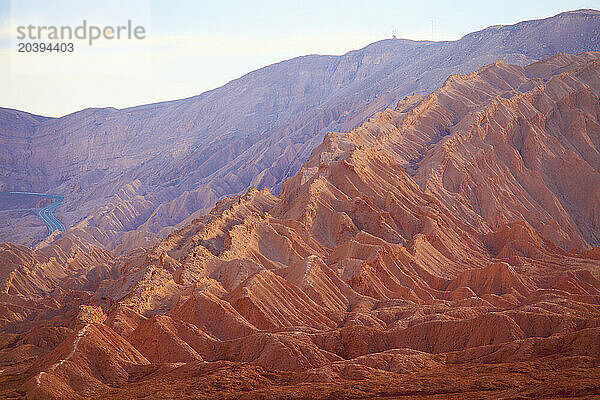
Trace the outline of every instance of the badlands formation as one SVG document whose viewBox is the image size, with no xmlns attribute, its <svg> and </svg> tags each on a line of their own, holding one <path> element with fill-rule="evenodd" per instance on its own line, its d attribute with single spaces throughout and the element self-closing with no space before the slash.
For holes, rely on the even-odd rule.
<svg viewBox="0 0 600 400">
<path fill-rule="evenodd" d="M 277 197 L 264 188 L 220 200 L 208 214 L 193 220 L 146 251 L 143 247 L 118 257 L 65 235 L 37 250 L 6 243 L 1 246 L 1 276 L 0 396 L 6 398 L 57 399 L 197 398 L 292 399 L 383 398 L 460 399 L 589 398 L 600 393 L 600 53 L 590 52 L 577 55 L 559 54 L 523 67 L 499 61 L 466 75 L 452 75 L 429 96 L 409 96 L 346 133 L 328 133 Z"/>
<path fill-rule="evenodd" d="M 219 88 L 190 98 L 117 110 L 113 108 L 88 109 L 58 118 L 45 118 L 14 110 L 0 109 L 0 191 L 23 191 L 64 195 L 64 201 L 54 214 L 70 230 L 66 236 L 121 254 L 137 247 L 153 245 L 176 227 L 182 227 L 210 210 L 219 198 L 244 193 L 250 186 L 265 187 L 277 195 L 282 182 L 296 173 L 328 131 L 348 132 L 374 113 L 394 106 L 397 101 L 413 93 L 425 95 L 439 87 L 450 74 L 471 72 L 482 66 L 502 59 L 511 64 L 526 65 L 559 52 L 574 53 L 600 50 L 600 11 L 579 9 L 540 20 L 525 21 L 513 25 L 495 26 L 471 33 L 456 41 L 437 42 L 396 39 L 380 41 L 340 56 L 309 55 L 277 63 L 250 73 Z M 0 211 L 0 240 L 32 247 L 45 239 L 47 229 L 37 216 Z"/>
</svg>

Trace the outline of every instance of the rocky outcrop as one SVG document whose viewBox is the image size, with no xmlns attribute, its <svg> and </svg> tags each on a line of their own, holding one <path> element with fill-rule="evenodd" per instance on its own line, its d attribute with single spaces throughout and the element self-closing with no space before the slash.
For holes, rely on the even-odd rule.
<svg viewBox="0 0 600 400">
<path fill-rule="evenodd" d="M 39 264 L 40 257 L 62 257 L 71 246 L 54 244 L 34 252 L 15 246 L 6 246 L 10 270 L 29 285 L 12 283 L 2 299 L 5 331 L 0 337 L 1 393 L 7 396 L 118 398 L 146 397 L 214 397 L 285 398 L 455 397 L 460 398 L 589 397 L 598 392 L 600 268 L 596 244 L 598 202 L 584 200 L 582 192 L 595 199 L 600 166 L 594 161 L 599 149 L 600 53 L 592 52 L 576 56 L 560 55 L 524 67 L 499 61 L 467 75 L 453 75 L 432 95 L 408 97 L 347 133 L 328 133 L 296 175 L 286 181 L 279 196 L 257 189 L 218 202 L 211 212 L 168 235 L 149 250 L 141 249 L 109 262 L 111 274 L 90 273 L 89 263 L 84 279 L 53 278 L 45 287 L 27 271 Z M 90 248 L 82 253 L 91 260 L 96 249 Z M 52 279 L 51 267 L 39 268 Z"/>
</svg>

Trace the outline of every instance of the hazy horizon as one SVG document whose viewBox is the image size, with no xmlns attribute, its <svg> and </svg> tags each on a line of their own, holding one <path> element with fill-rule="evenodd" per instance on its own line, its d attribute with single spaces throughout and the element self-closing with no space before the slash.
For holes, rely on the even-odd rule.
<svg viewBox="0 0 600 400">
<path fill-rule="evenodd" d="M 253 71 L 275 63 L 306 55 L 340 55 L 392 37 L 393 32 L 401 39 L 444 41 L 457 40 L 469 33 L 495 25 L 508 25 L 527 20 L 546 18 L 566 11 L 598 7 L 593 1 L 505 2 L 500 6 L 471 1 L 456 2 L 450 5 L 440 1 L 429 1 L 420 9 L 407 7 L 408 2 L 377 1 L 364 8 L 357 2 L 306 2 L 302 5 L 282 5 L 268 0 L 248 5 L 238 1 L 220 5 L 180 1 L 167 5 L 154 1 L 137 0 L 124 6 L 115 2 L 105 2 L 100 13 L 96 4 L 80 4 L 67 0 L 57 2 L 50 15 L 39 15 L 38 0 L 15 4 L 7 1 L 0 3 L 0 82 L 4 89 L 0 94 L 0 107 L 15 109 L 49 117 L 59 117 L 88 108 L 104 107 L 125 108 L 190 97 L 212 90 Z M 113 22 L 117 15 L 147 24 L 147 39 L 138 43 L 110 46 L 101 44 L 89 49 L 80 49 L 69 56 L 62 55 L 56 69 L 57 58 L 44 57 L 43 62 L 26 64 L 31 70 L 15 69 L 12 18 L 16 7 L 21 18 L 25 8 L 35 9 L 31 20 L 79 22 L 83 19 Z M 246 18 L 250 8 L 264 11 L 259 18 Z M 80 59 L 91 55 L 98 57 L 87 64 Z"/>
</svg>

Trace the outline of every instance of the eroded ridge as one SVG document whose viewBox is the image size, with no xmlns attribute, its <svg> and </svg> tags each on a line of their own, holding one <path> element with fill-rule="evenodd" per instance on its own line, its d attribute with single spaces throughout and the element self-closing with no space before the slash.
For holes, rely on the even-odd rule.
<svg viewBox="0 0 600 400">
<path fill-rule="evenodd" d="M 72 262 L 79 274 L 67 274 L 49 259 L 13 245 L 5 249 L 12 276 L 5 284 L 3 323 L 13 332 L 2 351 L 21 360 L 28 370 L 9 365 L 0 377 L 16 377 L 8 390 L 54 398 L 83 396 L 88 398 L 187 397 L 310 398 L 400 396 L 475 398 L 562 397 L 586 398 L 600 391 L 600 254 L 597 245 L 600 185 L 600 53 L 584 53 L 577 56 L 560 55 L 523 67 L 499 61 L 467 75 L 452 76 L 432 95 L 408 97 L 349 132 L 328 134 L 295 176 L 286 181 L 279 196 L 257 189 L 218 202 L 211 212 L 169 235 L 150 249 L 139 249 L 115 260 L 87 247 L 84 253 L 97 264 L 93 270 Z M 31 359 L 34 349 L 48 366 L 56 359 L 52 349 L 71 341 L 79 322 L 73 315 L 83 305 L 89 328 L 74 343 L 72 352 L 50 385 L 45 377 L 35 389 L 27 385 L 41 370 Z M 43 276 L 53 267 L 63 275 L 42 287 L 42 280 L 19 269 L 20 265 Z M 58 255 L 64 256 L 70 244 L 63 241 Z"/>
</svg>

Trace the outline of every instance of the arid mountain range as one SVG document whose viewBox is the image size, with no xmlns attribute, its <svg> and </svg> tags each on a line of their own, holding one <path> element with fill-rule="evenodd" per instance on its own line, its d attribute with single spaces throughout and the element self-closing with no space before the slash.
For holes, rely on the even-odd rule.
<svg viewBox="0 0 600 400">
<path fill-rule="evenodd" d="M 358 125 L 344 133 L 327 132 L 298 169 L 302 153 L 335 118 L 313 126 L 312 136 L 291 130 L 265 135 L 270 141 L 243 144 L 241 137 L 229 136 L 234 146 L 227 152 L 234 161 L 251 149 L 269 149 L 271 164 L 252 164 L 221 176 L 213 173 L 207 182 L 235 182 L 233 173 L 254 175 L 245 185 L 273 178 L 268 187 L 290 173 L 273 167 L 289 147 L 288 167 L 296 171 L 275 194 L 263 187 L 219 200 L 209 213 L 192 219 L 149 248 L 137 248 L 119 256 L 68 232 L 47 246 L 32 248 L 6 243 L 0 248 L 0 396 L 7 398 L 56 399 L 200 398 L 213 399 L 342 399 L 387 398 L 452 399 L 595 398 L 600 389 L 600 52 L 561 53 L 524 66 L 499 59 L 466 74 L 447 74 L 432 94 L 404 96 L 391 107 L 369 116 L 387 102 L 381 94 L 363 102 L 354 116 L 341 124 Z M 491 28 L 464 38 L 484 49 L 535 42 L 541 53 L 523 53 L 522 61 L 542 57 L 540 37 L 598 42 L 598 22 L 572 35 L 571 19 L 597 20 L 598 12 L 585 11 L 512 26 Z M 145 162 L 173 173 L 174 187 L 185 188 L 202 171 L 193 152 L 178 155 L 173 131 L 163 146 L 174 149 L 169 163 L 156 154 Z M 105 123 L 137 126 L 134 117 L 126 123 L 120 113 L 145 113 L 144 108 L 126 111 L 83 111 L 87 123 L 98 128 L 91 138 L 99 138 Z M 125 174 L 145 171 L 142 160 L 106 153 L 85 160 L 120 164 Z M 116 211 L 129 194 L 143 204 L 146 199 L 135 194 L 149 186 L 139 178 L 112 201 Z M 376 82 L 396 82 L 393 94 L 403 93 L 408 78 L 392 67 Z M 22 120 L 38 121 L 37 131 L 50 122 L 14 113 L 6 124 L 23 133 L 32 132 Z M 177 164 L 187 159 L 190 175 L 166 167 Z M 457 46 L 462 42 L 420 45 L 419 58 L 429 46 Z M 146 113 L 148 121 L 164 114 L 155 109 Z M 71 178 L 54 171 L 47 181 Z M 101 172 L 92 190 L 104 190 Z M 216 142 L 209 154 L 219 153 L 224 142 Z M 178 102 L 153 107 L 186 108 Z M 248 111 L 229 110 L 235 119 Z M 551 26 L 555 32 L 539 33 L 542 26 Z M 373 46 L 394 46 L 395 42 L 382 42 Z M 176 112 L 180 127 L 187 122 Z M 151 146 L 139 153 L 159 151 Z M 183 205 L 169 205 L 178 212 Z"/>
<path fill-rule="evenodd" d="M 502 59 L 508 64 L 525 65 L 560 52 L 572 54 L 600 49 L 600 12 L 593 10 L 582 10 L 563 13 L 551 18 L 522 22 L 514 25 L 490 27 L 452 42 L 420 42 L 397 39 L 384 40 L 341 56 L 312 55 L 281 62 L 250 73 L 219 88 L 191 98 L 124 109 L 88 109 L 59 118 L 47 118 L 12 110 L 0 109 L 0 191 L 20 191 L 54 193 L 66 197 L 55 214 L 69 230 L 65 235 L 85 246 L 91 245 L 121 254 L 141 246 L 151 246 L 171 231 L 208 212 L 218 199 L 245 192 L 251 186 L 278 194 L 284 180 L 297 172 L 310 153 L 329 131 L 347 132 L 377 112 L 393 106 L 408 94 L 427 95 L 442 84 L 450 74 L 471 72 L 482 66 Z M 0 240 L 28 246 L 49 244 L 56 239 L 56 234 L 46 240 L 46 228 L 34 212 L 28 215 L 0 212 Z M 576 247 L 597 242 L 581 233 L 559 243 Z M 421 153 L 413 148 L 409 162 L 415 162 Z M 566 210 L 560 210 L 574 218 L 586 218 Z M 563 229 L 572 229 L 578 222 L 570 221 Z"/>
</svg>

